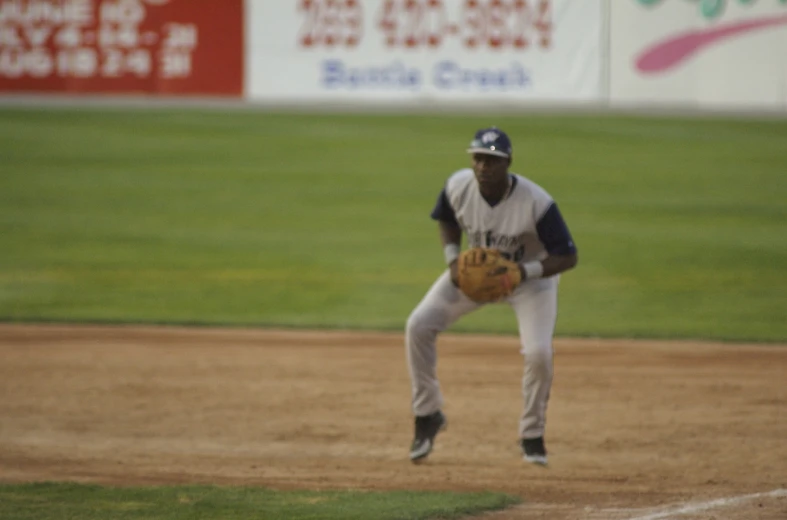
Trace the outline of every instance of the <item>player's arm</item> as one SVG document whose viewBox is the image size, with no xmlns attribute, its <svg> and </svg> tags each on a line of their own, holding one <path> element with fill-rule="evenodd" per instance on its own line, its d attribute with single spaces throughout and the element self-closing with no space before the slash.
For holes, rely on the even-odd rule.
<svg viewBox="0 0 787 520">
<path fill-rule="evenodd" d="M 545 259 L 538 261 L 530 261 L 519 265 L 522 276 L 522 280 L 552 276 L 566 271 L 576 266 L 578 262 L 578 256 L 576 247 L 566 224 L 556 204 L 553 202 L 538 221 L 536 227 L 540 241 L 543 243 L 548 255 Z"/>
<path fill-rule="evenodd" d="M 444 188 L 438 197 L 436 204 L 431 214 L 432 218 L 438 221 L 439 234 L 444 253 L 445 261 L 449 268 L 451 275 L 451 279 L 455 286 L 458 286 L 458 260 L 461 244 L 462 230 L 456 218 L 454 211 L 449 201 Z"/>
<path fill-rule="evenodd" d="M 444 247 L 451 245 L 456 245 L 457 247 L 461 244 L 462 230 L 457 224 L 445 221 L 439 221 L 438 223 L 441 242 Z"/>
<path fill-rule="evenodd" d="M 578 255 L 574 252 L 573 254 L 559 255 L 550 255 L 545 259 L 540 261 L 542 265 L 542 277 L 547 277 L 555 275 L 571 269 L 577 265 L 578 259 Z"/>
<path fill-rule="evenodd" d="M 451 274 L 451 280 L 454 285 L 458 287 L 458 256 L 460 249 L 462 231 L 459 226 L 449 222 L 443 221 L 439 221 L 439 228 L 440 236 L 443 247 L 445 258 Z"/>
</svg>

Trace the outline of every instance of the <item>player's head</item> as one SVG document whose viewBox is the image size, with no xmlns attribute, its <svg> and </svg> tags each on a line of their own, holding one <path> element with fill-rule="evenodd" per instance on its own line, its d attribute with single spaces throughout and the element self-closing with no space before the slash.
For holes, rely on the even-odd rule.
<svg viewBox="0 0 787 520">
<path fill-rule="evenodd" d="M 478 130 L 466 151 L 472 155 L 473 170 L 480 184 L 498 184 L 506 179 L 512 158 L 512 146 L 509 137 L 502 131 L 495 127 Z"/>
</svg>

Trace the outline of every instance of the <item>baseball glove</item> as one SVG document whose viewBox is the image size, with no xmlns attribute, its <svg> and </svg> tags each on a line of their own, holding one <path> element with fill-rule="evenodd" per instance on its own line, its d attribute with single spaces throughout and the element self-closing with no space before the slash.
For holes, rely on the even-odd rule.
<svg viewBox="0 0 787 520">
<path fill-rule="evenodd" d="M 458 281 L 460 290 L 469 298 L 480 303 L 485 303 L 497 301 L 511 294 L 521 281 L 521 275 L 518 265 L 504 257 L 499 250 L 478 247 L 463 251 L 458 258 Z"/>
</svg>

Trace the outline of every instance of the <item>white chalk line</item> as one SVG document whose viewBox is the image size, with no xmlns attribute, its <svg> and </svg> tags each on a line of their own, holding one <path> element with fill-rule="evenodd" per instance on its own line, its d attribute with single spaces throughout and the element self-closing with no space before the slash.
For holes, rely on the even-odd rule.
<svg viewBox="0 0 787 520">
<path fill-rule="evenodd" d="M 762 498 L 766 498 L 787 496 L 787 489 L 778 489 L 771 491 L 730 497 L 712 500 L 704 502 L 690 503 L 679 506 L 671 506 L 666 509 L 641 516 L 631 517 L 626 520 L 655 520 L 666 519 L 681 515 L 706 511 L 710 509 L 733 506 L 747 501 Z"/>
</svg>

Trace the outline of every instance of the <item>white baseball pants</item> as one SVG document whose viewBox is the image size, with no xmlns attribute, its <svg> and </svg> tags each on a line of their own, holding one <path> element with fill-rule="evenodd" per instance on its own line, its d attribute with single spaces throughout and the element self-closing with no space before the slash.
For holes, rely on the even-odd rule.
<svg viewBox="0 0 787 520">
<path fill-rule="evenodd" d="M 557 314 L 557 293 L 559 276 L 524 282 L 505 302 L 511 306 L 516 315 L 520 335 L 521 351 L 525 358 L 522 391 L 524 403 L 519 425 L 519 438 L 536 438 L 544 435 L 547 407 L 553 376 L 553 355 L 552 342 Z M 407 359 L 412 386 L 412 409 L 415 415 L 427 415 L 443 408 L 443 399 L 436 373 L 437 356 L 436 349 L 437 336 L 462 316 L 483 306 L 467 298 L 450 280 L 450 274 L 447 270 L 435 282 L 408 318 L 405 338 Z"/>
</svg>

